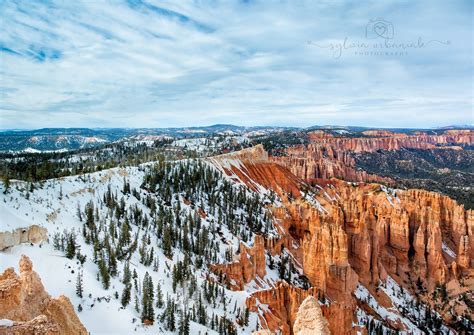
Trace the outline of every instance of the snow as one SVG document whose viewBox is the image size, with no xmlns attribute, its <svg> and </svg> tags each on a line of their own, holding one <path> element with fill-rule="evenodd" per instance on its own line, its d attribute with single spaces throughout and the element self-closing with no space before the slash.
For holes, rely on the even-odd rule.
<svg viewBox="0 0 474 335">
<path fill-rule="evenodd" d="M 18 270 L 18 262 L 22 253 L 31 258 L 35 270 L 39 275 L 48 293 L 54 297 L 64 294 L 69 297 L 75 308 L 81 303 L 83 310 L 77 314 L 85 326 L 92 334 L 130 334 L 134 333 L 169 334 L 158 321 L 152 326 L 141 326 L 140 315 L 134 310 L 133 291 L 131 304 L 124 309 L 114 295 L 115 291 L 122 294 L 123 286 L 120 280 L 122 274 L 112 279 L 109 290 L 103 289 L 101 282 L 97 281 L 97 265 L 92 262 L 93 256 L 92 247 L 84 242 L 81 232 L 82 225 L 76 214 L 78 205 L 82 210 L 91 199 L 97 205 L 109 186 L 113 193 L 121 194 L 124 176 L 133 188 L 135 188 L 144 196 L 148 193 L 140 188 L 146 169 L 154 164 L 148 163 L 138 167 L 116 168 L 79 176 L 74 176 L 44 181 L 42 186 L 35 184 L 35 190 L 27 195 L 28 184 L 21 181 L 12 181 L 10 191 L 4 194 L 3 184 L 0 188 L 0 218 L 2 231 L 26 227 L 35 224 L 48 228 L 49 243 L 45 242 L 38 245 L 22 244 L 3 251 L 0 260 L 0 272 L 11 266 Z M 178 304 L 183 304 L 187 299 L 192 307 L 193 297 L 188 297 L 186 287 L 182 289 L 178 287 L 176 294 L 173 293 L 171 276 L 169 269 L 179 260 L 183 260 L 183 254 L 176 249 L 172 260 L 168 260 L 157 247 L 156 237 L 152 236 L 152 244 L 159 261 L 158 271 L 140 264 L 137 251 L 133 256 L 130 263 L 132 271 L 136 270 L 141 281 L 146 271 L 150 274 L 155 285 L 159 282 L 165 297 L 169 293 Z M 77 273 L 81 267 L 76 259 L 71 260 L 66 258 L 63 253 L 53 248 L 52 239 L 55 233 L 61 233 L 65 230 L 76 231 L 81 252 L 88 257 L 83 267 L 84 298 L 77 297 L 75 293 Z M 249 293 L 242 291 L 230 291 L 225 289 L 228 306 L 236 305 L 243 310 Z M 125 195 L 127 206 L 137 206 L 148 216 L 150 211 L 142 202 L 131 195 Z M 209 328 L 191 321 L 191 334 L 218 334 Z M 249 327 L 238 328 L 239 334 L 250 334 L 257 322 L 257 314 L 251 313 Z M 223 239 L 237 248 L 239 239 L 222 226 Z M 215 306 L 207 306 L 208 313 L 224 316 L 223 304 L 218 302 Z M 198 291 L 208 275 L 203 269 L 196 271 Z M 182 197 L 179 197 L 184 216 L 193 211 L 190 205 L 185 204 Z M 217 259 L 223 261 L 227 243 L 221 243 Z M 203 223 L 207 225 L 216 219 L 206 206 L 207 217 Z M 108 209 L 98 205 L 102 218 Z M 118 270 L 122 272 L 124 263 L 119 261 Z M 139 232 L 138 227 L 134 226 L 132 234 Z M 233 320 L 233 315 L 227 311 L 227 317 Z M 155 307 L 155 314 L 163 312 Z"/>
<path fill-rule="evenodd" d="M 442 250 L 448 255 L 453 258 L 456 258 L 457 256 L 455 252 L 450 248 L 449 247 L 449 246 L 444 243 L 446 242 L 442 242 Z"/>
<path fill-rule="evenodd" d="M 377 300 L 370 293 L 363 285 L 359 284 L 354 292 L 355 295 L 359 300 L 364 301 L 371 307 L 373 311 L 379 315 L 382 319 L 386 320 L 390 320 L 394 322 L 399 321 L 413 334 L 421 334 L 421 332 L 411 321 L 406 318 L 402 317 L 395 308 L 386 308 L 378 304 Z"/>
<path fill-rule="evenodd" d="M 10 327 L 13 326 L 13 321 L 6 319 L 0 319 L 0 326 Z"/>
<path fill-rule="evenodd" d="M 395 206 L 394 201 L 395 200 L 399 203 L 400 203 L 400 199 L 397 196 L 396 190 L 391 188 L 389 188 L 383 185 L 380 185 L 380 189 L 385 193 L 388 201 L 393 208 Z"/>
<path fill-rule="evenodd" d="M 416 303 L 416 299 L 406 290 L 401 288 L 397 282 L 392 277 L 388 276 L 385 282 L 380 282 L 378 288 L 382 290 L 392 303 L 392 307 L 387 308 L 379 305 L 377 301 L 363 285 L 359 284 L 354 292 L 357 299 L 367 303 L 374 312 L 383 320 L 388 320 L 402 323 L 406 331 L 400 333 L 403 334 L 425 334 L 417 326 L 418 323 L 426 319 L 427 307 L 421 302 Z M 357 309 L 356 313 L 359 325 L 363 325 L 364 321 L 373 319 L 377 323 L 381 323 L 370 315 L 366 314 L 362 309 Z M 452 332 L 443 324 L 439 330 L 441 334 L 452 334 Z M 438 317 L 438 313 L 431 311 Z M 434 334 L 430 330 L 429 334 Z"/>
<path fill-rule="evenodd" d="M 26 153 L 39 153 L 42 151 L 29 147 L 23 150 Z"/>
</svg>

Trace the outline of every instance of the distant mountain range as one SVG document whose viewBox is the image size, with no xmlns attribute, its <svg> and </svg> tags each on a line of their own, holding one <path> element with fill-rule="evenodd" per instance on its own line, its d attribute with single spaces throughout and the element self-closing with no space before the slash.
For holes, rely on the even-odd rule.
<svg viewBox="0 0 474 335">
<path fill-rule="evenodd" d="M 229 136 L 247 136 L 252 137 L 261 136 L 275 132 L 290 131 L 308 131 L 320 129 L 330 131 L 342 130 L 346 133 L 357 133 L 365 130 L 381 128 L 354 126 L 312 126 L 307 128 L 268 126 L 253 126 L 249 127 L 226 124 L 214 124 L 216 125 L 193 127 L 149 128 L 45 128 L 33 130 L 6 130 L 0 131 L 0 151 L 25 151 L 29 152 L 44 151 L 60 151 L 94 147 L 106 143 L 129 139 L 140 139 L 144 138 L 151 139 L 162 137 L 183 138 L 224 135 Z M 463 125 L 459 126 L 450 126 L 434 129 L 386 128 L 399 132 L 411 132 L 415 130 L 421 130 L 434 132 L 449 129 L 472 129 L 473 125 Z"/>
</svg>

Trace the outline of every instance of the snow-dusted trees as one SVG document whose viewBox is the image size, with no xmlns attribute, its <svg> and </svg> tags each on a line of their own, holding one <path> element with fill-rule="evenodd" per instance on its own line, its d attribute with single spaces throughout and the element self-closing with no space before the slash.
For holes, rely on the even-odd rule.
<svg viewBox="0 0 474 335">
<path fill-rule="evenodd" d="M 82 272 L 83 271 L 79 270 L 78 271 L 76 282 L 76 295 L 81 298 L 83 297 L 83 277 Z"/>
<path fill-rule="evenodd" d="M 103 256 L 101 252 L 98 262 L 98 266 L 100 275 L 104 289 L 108 289 L 110 285 L 110 276 L 109 271 Z"/>
<path fill-rule="evenodd" d="M 188 312 L 185 310 L 181 312 L 181 315 L 178 328 L 178 334 L 181 335 L 189 335 L 190 333 L 190 318 Z"/>
<path fill-rule="evenodd" d="M 128 261 L 126 262 L 124 266 L 124 270 L 123 279 L 122 281 L 125 286 L 124 287 L 121 298 L 121 303 L 123 307 L 125 307 L 130 303 L 131 297 L 131 286 L 132 288 L 131 281 L 131 274 Z"/>
<path fill-rule="evenodd" d="M 154 287 L 152 279 L 148 272 L 146 272 L 143 280 L 142 289 L 142 301 L 141 318 L 143 323 L 150 324 L 154 324 L 154 306 L 153 308 L 154 302 Z"/>
<path fill-rule="evenodd" d="M 74 258 L 76 251 L 76 237 L 73 231 L 72 233 L 68 234 L 66 248 L 66 257 L 70 259 Z"/>
<path fill-rule="evenodd" d="M 157 283 L 157 298 L 156 305 L 158 308 L 162 308 L 164 304 L 163 297 L 163 295 L 160 283 Z"/>
</svg>

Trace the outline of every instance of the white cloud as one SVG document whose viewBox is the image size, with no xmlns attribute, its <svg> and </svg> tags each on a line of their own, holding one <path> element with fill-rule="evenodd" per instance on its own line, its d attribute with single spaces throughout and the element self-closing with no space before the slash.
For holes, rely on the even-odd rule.
<svg viewBox="0 0 474 335">
<path fill-rule="evenodd" d="M 122 2 L 112 1 L 54 1 L 50 3 L 2 2 L 0 6 L 5 19 L 0 22 L 0 128 L 82 126 L 120 126 L 149 127 L 202 125 L 212 123 L 263 124 L 308 126 L 314 124 L 350 124 L 384 126 L 432 126 L 456 123 L 472 123 L 472 34 L 469 1 L 452 4 L 444 2 L 417 4 L 410 2 L 376 2 L 355 6 L 343 2 L 321 1 L 271 3 L 267 2 L 167 2 L 130 0 Z M 436 45 L 412 51 L 403 56 L 354 56 L 354 49 L 343 50 L 340 58 L 334 59 L 330 50 L 311 45 L 308 41 L 323 45 L 345 40 L 366 42 L 364 34 L 367 22 L 379 16 L 393 23 L 397 42 L 415 41 L 420 35 L 425 39 L 450 40 L 450 45 Z"/>
</svg>

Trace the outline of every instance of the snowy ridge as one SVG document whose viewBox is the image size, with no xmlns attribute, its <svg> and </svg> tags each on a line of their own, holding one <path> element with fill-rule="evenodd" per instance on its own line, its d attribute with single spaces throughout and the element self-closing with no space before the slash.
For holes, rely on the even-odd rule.
<svg viewBox="0 0 474 335">
<path fill-rule="evenodd" d="M 10 230 L 35 223 L 48 229 L 49 241 L 39 246 L 21 245 L 13 247 L 2 254 L 1 271 L 10 266 L 16 267 L 20 254 L 26 254 L 31 258 L 48 292 L 53 295 L 66 294 L 76 308 L 81 305 L 82 311 L 77 314 L 91 334 L 110 334 L 151 333 L 174 334 L 178 332 L 165 329 L 164 322 L 157 321 L 151 326 L 142 326 L 140 320 L 140 313 L 135 310 L 134 299 L 142 300 L 140 294 L 132 290 L 132 300 L 126 308 L 121 307 L 120 296 L 125 287 L 122 281 L 125 260 L 117 260 L 118 275 L 110 278 L 110 289 L 104 289 L 100 280 L 92 246 L 86 243 L 82 233 L 84 222 L 84 209 L 91 200 L 95 206 L 100 239 L 104 239 L 114 220 L 111 210 L 104 202 L 104 196 L 109 192 L 119 200 L 123 197 L 129 216 L 135 211 L 141 212 L 144 218 L 150 222 L 156 220 L 144 200 L 150 197 L 159 203 L 161 197 L 142 187 L 145 176 L 156 164 L 150 163 L 137 167 L 117 168 L 89 174 L 49 180 L 33 185 L 19 181 L 12 182 L 10 189 L 5 195 L 1 186 L 0 214 L 2 218 L 2 230 Z M 160 284 L 164 301 L 168 295 L 180 308 L 198 306 L 197 290 L 190 294 L 189 282 L 179 286 L 173 294 L 172 269 L 180 261 L 185 260 L 181 249 L 173 248 L 173 258 L 166 257 L 161 249 L 162 241 L 148 228 L 130 223 L 130 236 L 136 236 L 139 246 L 145 235 L 149 242 L 145 247 L 148 254 L 154 245 L 154 266 L 147 266 L 141 263 L 139 252 L 134 252 L 129 261 L 131 269 L 137 272 L 139 288 L 146 272 L 150 275 L 155 285 Z M 208 315 L 225 316 L 234 321 L 242 315 L 248 293 L 230 291 L 218 284 L 218 291 L 224 294 L 213 303 L 205 303 Z M 179 208 L 181 218 L 198 217 L 199 208 L 206 214 L 200 218 L 202 225 L 212 231 L 219 219 L 217 211 L 213 213 L 206 197 L 201 197 L 202 203 L 198 206 L 186 199 L 187 195 L 179 193 L 171 199 L 170 208 Z M 65 258 L 63 252 L 55 249 L 54 242 L 65 234 L 75 233 L 77 248 L 87 258 L 82 267 L 78 260 Z M 225 250 L 231 245 L 236 250 L 241 238 L 230 232 L 224 224 L 218 228 L 220 239 L 216 246 L 215 262 L 225 262 Z M 203 286 L 210 274 L 205 266 L 199 269 L 193 266 L 197 288 Z M 190 321 L 191 334 L 205 333 L 218 334 L 210 326 L 209 318 L 206 326 Z M 237 327 L 238 334 L 249 334 L 258 321 L 255 314 L 249 316 L 249 326 Z M 75 294 L 76 281 L 79 271 L 83 274 L 84 289 L 83 299 Z M 128 183 L 133 190 L 129 193 L 123 193 L 124 183 Z M 165 307 L 155 308 L 155 314 L 165 313 Z M 235 212 L 236 216 L 248 214 L 242 209 Z M 243 194 L 250 196 L 254 193 L 247 189 Z M 232 186 L 238 190 L 244 187 L 240 184 Z M 82 212 L 82 222 L 78 216 L 78 212 Z M 214 167 L 209 164 L 204 164 L 214 171 Z M 176 325 L 180 314 L 176 312 Z M 222 181 L 229 179 L 222 175 Z"/>
</svg>

